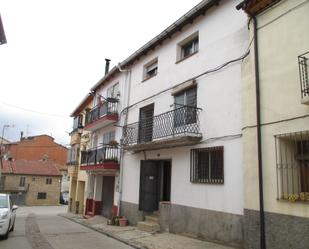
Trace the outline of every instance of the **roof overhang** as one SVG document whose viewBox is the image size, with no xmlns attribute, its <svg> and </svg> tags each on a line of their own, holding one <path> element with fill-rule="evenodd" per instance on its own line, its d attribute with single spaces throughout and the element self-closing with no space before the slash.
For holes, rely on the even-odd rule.
<svg viewBox="0 0 309 249">
<path fill-rule="evenodd" d="M 277 3 L 282 0 L 244 0 L 236 6 L 237 11 L 238 10 L 242 9 L 243 10 L 250 16 L 254 16 L 264 11 L 273 5 Z"/>
</svg>

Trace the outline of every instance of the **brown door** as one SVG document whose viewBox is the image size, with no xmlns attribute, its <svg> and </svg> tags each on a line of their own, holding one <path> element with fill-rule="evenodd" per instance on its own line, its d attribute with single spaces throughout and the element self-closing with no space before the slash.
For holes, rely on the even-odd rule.
<svg viewBox="0 0 309 249">
<path fill-rule="evenodd" d="M 140 109 L 139 124 L 139 143 L 142 143 L 152 141 L 153 127 L 153 120 L 154 108 L 154 104 L 151 104 Z"/>
<path fill-rule="evenodd" d="M 114 198 L 114 189 L 115 177 L 113 176 L 103 176 L 103 180 L 102 199 L 102 215 L 106 217 L 111 217 Z"/>
</svg>

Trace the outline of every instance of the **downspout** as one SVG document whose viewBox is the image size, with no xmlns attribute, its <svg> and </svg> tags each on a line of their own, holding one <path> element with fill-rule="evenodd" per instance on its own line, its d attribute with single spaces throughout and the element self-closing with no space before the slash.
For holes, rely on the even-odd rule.
<svg viewBox="0 0 309 249">
<path fill-rule="evenodd" d="M 122 127 L 122 130 L 127 124 L 128 120 L 128 116 L 130 96 L 131 90 L 130 92 L 131 86 L 131 71 L 130 69 L 128 70 L 121 69 L 121 67 L 119 63 L 117 66 L 120 72 L 124 72 L 127 74 L 126 77 L 125 84 L 125 90 L 127 90 L 127 94 L 126 105 L 124 115 L 124 123 Z M 119 194 L 118 203 L 117 216 L 121 215 L 120 214 L 121 204 L 122 195 L 123 181 L 123 167 L 124 161 L 123 163 L 124 154 L 124 150 L 121 142 L 120 155 L 120 167 L 119 186 Z"/>
<path fill-rule="evenodd" d="M 259 190 L 259 194 L 260 216 L 260 249 L 266 249 L 265 236 L 265 222 L 264 203 L 263 180 L 263 172 L 262 153 L 262 149 L 261 126 L 261 121 L 260 98 L 260 87 L 259 64 L 258 42 L 257 21 L 256 16 L 252 15 L 251 17 L 253 21 L 254 35 L 254 52 L 255 74 L 256 97 L 256 108 L 257 130 L 257 136 L 258 158 L 258 168 Z"/>
</svg>

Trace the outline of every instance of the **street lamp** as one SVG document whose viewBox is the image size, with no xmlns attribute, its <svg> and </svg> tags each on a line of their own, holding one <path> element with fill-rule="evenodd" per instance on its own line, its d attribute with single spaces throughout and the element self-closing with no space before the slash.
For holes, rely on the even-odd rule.
<svg viewBox="0 0 309 249">
<path fill-rule="evenodd" d="M 3 148 L 4 133 L 6 128 L 12 127 L 13 129 L 14 125 L 5 124 L 4 126 L 3 124 L 2 133 L 0 145 L 0 165 L 1 163 L 0 172 L 0 184 L 1 182 L 1 174 L 3 166 L 3 152 L 2 154 L 3 149 L 2 146 Z"/>
</svg>

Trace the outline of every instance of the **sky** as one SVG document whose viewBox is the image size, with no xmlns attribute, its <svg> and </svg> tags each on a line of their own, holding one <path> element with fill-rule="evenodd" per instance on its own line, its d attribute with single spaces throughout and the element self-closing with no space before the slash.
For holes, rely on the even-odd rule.
<svg viewBox="0 0 309 249">
<path fill-rule="evenodd" d="M 158 0 L 154 1 L 146 0 L 116 0 L 110 1 L 95 0 L 0 0 L 0 12 L 8 44 L 0 45 L 0 130 L 2 135 L 4 125 L 15 125 L 4 129 L 4 138 L 14 141 L 19 140 L 21 130 L 27 136 L 46 134 L 53 136 L 56 142 L 65 145 L 69 144 L 69 133 L 72 129 L 73 120 L 69 117 L 71 113 L 93 86 L 104 76 L 105 64 L 105 58 L 111 59 L 111 67 L 122 61 L 166 28 L 201 1 L 197 0 L 176 1 Z"/>
</svg>

